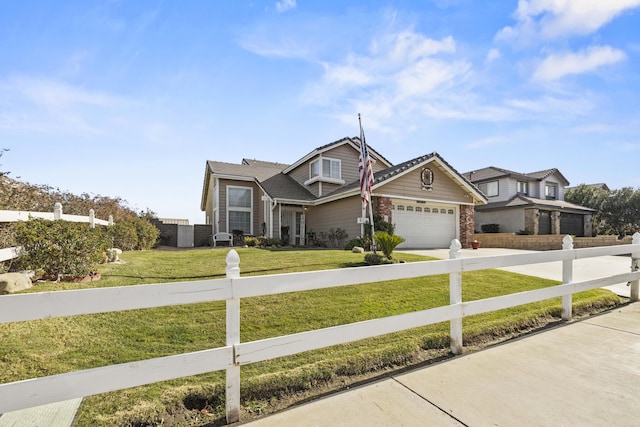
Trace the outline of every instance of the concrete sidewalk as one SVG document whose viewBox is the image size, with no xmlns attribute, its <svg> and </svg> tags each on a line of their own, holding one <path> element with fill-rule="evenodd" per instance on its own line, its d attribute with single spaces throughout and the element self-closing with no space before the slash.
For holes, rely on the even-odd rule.
<svg viewBox="0 0 640 427">
<path fill-rule="evenodd" d="M 635 426 L 640 424 L 640 405 L 637 400 L 640 387 L 640 303 L 635 303 L 585 320 L 569 323 L 480 351 L 401 374 L 246 423 L 252 427 L 291 426 L 558 426 Z"/>
</svg>

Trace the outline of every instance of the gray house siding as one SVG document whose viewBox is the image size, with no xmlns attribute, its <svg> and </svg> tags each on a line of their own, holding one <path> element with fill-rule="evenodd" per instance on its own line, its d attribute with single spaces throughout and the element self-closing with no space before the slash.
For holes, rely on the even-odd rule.
<svg viewBox="0 0 640 427">
<path fill-rule="evenodd" d="M 361 200 L 359 196 L 355 196 L 340 200 L 332 203 L 315 206 L 308 209 L 306 216 L 306 232 L 315 232 L 316 236 L 323 232 L 327 232 L 332 228 L 340 228 L 346 231 L 348 235 L 348 239 L 354 238 L 360 235 L 360 226 L 357 222 L 357 218 L 361 217 Z"/>
<path fill-rule="evenodd" d="M 448 176 L 443 171 L 439 166 L 434 163 L 430 163 L 424 166 L 429 167 L 433 173 L 433 187 L 430 191 L 422 188 L 421 177 L 422 167 L 415 170 L 378 188 L 374 189 L 373 194 L 389 195 L 406 197 L 418 200 L 428 200 L 459 203 L 470 203 L 471 199 L 464 197 L 468 194 Z"/>
</svg>

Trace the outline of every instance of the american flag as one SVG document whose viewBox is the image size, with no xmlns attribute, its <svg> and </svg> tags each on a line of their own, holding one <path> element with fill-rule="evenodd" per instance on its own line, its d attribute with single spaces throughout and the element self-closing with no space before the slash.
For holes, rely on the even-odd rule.
<svg viewBox="0 0 640 427">
<path fill-rule="evenodd" d="M 368 151 L 367 145 L 366 145 L 364 132 L 361 123 L 360 126 L 360 151 L 359 164 L 360 186 L 362 201 L 365 205 L 371 203 L 371 191 L 374 181 L 374 176 Z"/>
</svg>

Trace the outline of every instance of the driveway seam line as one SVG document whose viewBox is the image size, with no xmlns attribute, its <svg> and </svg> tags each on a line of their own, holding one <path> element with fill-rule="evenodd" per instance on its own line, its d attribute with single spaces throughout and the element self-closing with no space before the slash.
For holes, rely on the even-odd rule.
<svg viewBox="0 0 640 427">
<path fill-rule="evenodd" d="M 395 382 L 403 387 L 429 404 L 448 416 L 461 424 L 465 427 L 470 427 L 470 426 L 455 416 L 439 406 L 411 388 L 404 384 L 395 377 L 391 377 Z"/>
</svg>

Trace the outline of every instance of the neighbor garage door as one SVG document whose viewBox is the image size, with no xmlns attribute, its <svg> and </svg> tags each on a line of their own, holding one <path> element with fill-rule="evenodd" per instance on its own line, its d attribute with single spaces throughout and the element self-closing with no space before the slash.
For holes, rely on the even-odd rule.
<svg viewBox="0 0 640 427">
<path fill-rule="evenodd" d="M 564 235 L 568 234 L 573 235 L 577 237 L 584 237 L 584 219 L 583 215 L 566 213 L 562 212 L 560 215 L 560 234 Z"/>
<path fill-rule="evenodd" d="M 407 240 L 397 248 L 448 248 L 452 240 L 456 238 L 456 207 L 452 205 L 421 203 L 399 200 L 393 200 L 392 221 L 395 225 L 395 233 Z"/>
</svg>

